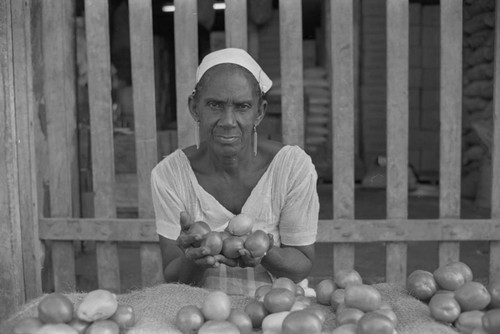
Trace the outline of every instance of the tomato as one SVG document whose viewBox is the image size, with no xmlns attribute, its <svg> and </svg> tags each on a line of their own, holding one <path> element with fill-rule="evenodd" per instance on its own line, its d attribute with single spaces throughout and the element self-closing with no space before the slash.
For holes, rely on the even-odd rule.
<svg viewBox="0 0 500 334">
<path fill-rule="evenodd" d="M 260 230 L 256 230 L 246 238 L 244 245 L 246 249 L 250 252 L 253 257 L 258 258 L 264 256 L 268 250 L 270 245 L 270 241 L 269 237 L 266 232 Z"/>
<path fill-rule="evenodd" d="M 392 334 L 395 328 L 394 324 L 390 319 L 383 315 L 375 312 L 368 312 L 359 319 L 358 324 L 357 330 L 357 334 Z"/>
<path fill-rule="evenodd" d="M 452 266 L 445 266 L 440 267 L 433 272 L 434 279 L 440 288 L 445 290 L 454 291 L 465 283 L 465 279 L 464 275 L 460 269 Z"/>
<path fill-rule="evenodd" d="M 116 295 L 107 290 L 102 289 L 98 289 L 90 292 L 86 295 L 78 307 L 77 306 L 76 314 L 79 319 L 89 322 L 106 319 L 112 316 L 116 311 L 118 307 L 118 304 L 116 299 Z"/>
<path fill-rule="evenodd" d="M 290 290 L 295 296 L 297 289 L 297 284 L 294 283 L 290 278 L 284 277 L 280 277 L 276 279 L 275 279 L 272 284 L 272 288 L 284 288 Z"/>
<path fill-rule="evenodd" d="M 206 234 L 203 237 L 201 241 L 200 247 L 205 247 L 209 249 L 209 254 L 207 255 L 215 255 L 220 254 L 221 250 L 222 250 L 223 244 L 222 238 L 220 232 L 215 231 L 211 231 Z"/>
<path fill-rule="evenodd" d="M 372 286 L 364 284 L 359 285 L 348 285 L 345 290 L 345 303 L 347 307 L 352 307 L 357 308 L 365 312 L 373 311 L 380 308 L 382 300 L 380 292 Z"/>
<path fill-rule="evenodd" d="M 453 296 L 449 294 L 435 294 L 429 302 L 429 307 L 431 315 L 436 320 L 449 323 L 453 323 L 457 319 L 461 312 L 461 309 L 459 304 Z"/>
<path fill-rule="evenodd" d="M 86 334 L 119 334 L 120 330 L 118 324 L 117 325 L 114 321 L 108 320 L 98 320 L 94 322 L 87 328 Z"/>
<path fill-rule="evenodd" d="M 334 311 L 335 310 L 336 310 L 341 303 L 342 305 L 345 301 L 345 289 L 336 289 L 332 294 L 331 298 L 330 303 Z"/>
<path fill-rule="evenodd" d="M 73 317 L 73 319 L 67 324 L 78 332 L 78 334 L 85 334 L 86 330 L 90 325 L 91 323 L 80 319 L 77 317 Z"/>
<path fill-rule="evenodd" d="M 209 225 L 205 222 L 201 221 L 195 221 L 189 228 L 186 233 L 190 235 L 197 235 L 201 238 L 209 232 L 211 231 L 211 229 Z M 201 241 L 201 240 L 194 242 L 193 245 L 195 247 L 200 247 Z"/>
<path fill-rule="evenodd" d="M 42 322 L 39 318 L 35 317 L 29 317 L 23 319 L 16 323 L 16 324 L 13 330 L 13 334 L 36 334 L 37 330 L 38 330 L 42 327 L 43 323 Z"/>
<path fill-rule="evenodd" d="M 51 293 L 42 299 L 38 305 L 38 316 L 41 321 L 45 323 L 64 323 L 68 322 L 72 319 L 74 310 L 73 304 L 68 297 L 62 294 L 58 293 Z"/>
<path fill-rule="evenodd" d="M 51 323 L 52 324 L 46 324 L 41 327 L 40 328 L 36 333 L 37 334 L 78 334 L 78 332 L 67 324 L 65 323 L 59 323 L 55 324 Z M 92 333 L 87 331 L 86 333 L 89 334 L 95 334 L 97 333 Z M 114 333 L 109 333 L 112 334 L 118 334 L 118 332 Z M 101 333 L 104 334 L 109 334 L 107 333 Z"/>
<path fill-rule="evenodd" d="M 324 279 L 317 284 L 314 289 L 316 293 L 316 299 L 318 303 L 325 305 L 331 305 L 331 299 L 332 295 L 336 288 L 336 286 L 332 279 Z"/>
<path fill-rule="evenodd" d="M 332 334 L 357 334 L 357 325 L 355 324 L 344 324 L 346 325 L 342 325 L 334 329 L 331 333 Z"/>
<path fill-rule="evenodd" d="M 432 273 L 428 271 L 422 270 L 414 270 L 408 277 L 406 283 L 406 288 L 409 294 L 415 297 L 420 300 L 425 301 L 429 300 L 437 291 L 437 284 Z"/>
<path fill-rule="evenodd" d="M 345 289 L 347 286 L 352 285 L 360 285 L 363 283 L 360 275 L 356 270 L 352 269 L 344 269 L 337 271 L 334 275 L 334 281 L 338 288 L 340 288 Z"/>
<path fill-rule="evenodd" d="M 233 235 L 237 236 L 241 236 L 247 234 L 249 234 L 252 230 L 254 223 L 252 217 L 244 213 L 240 213 L 232 218 L 231 219 L 228 224 L 227 230 Z"/>
<path fill-rule="evenodd" d="M 135 317 L 135 313 L 133 308 L 131 305 L 121 304 L 123 305 L 119 305 L 115 313 L 111 316 L 110 320 L 111 320 L 115 321 L 118 325 L 120 329 L 126 329 L 134 326 L 136 321 Z"/>
<path fill-rule="evenodd" d="M 471 269 L 468 265 L 463 262 L 459 261 L 454 261 L 456 262 L 451 262 L 445 265 L 447 267 L 455 268 L 457 269 L 463 274 L 465 282 L 469 282 L 473 280 L 473 273 Z"/>
<path fill-rule="evenodd" d="M 252 300 L 245 306 L 244 311 L 244 312 L 248 314 L 252 322 L 252 327 L 256 329 L 261 327 L 263 319 L 269 314 L 269 312 L 264 305 L 264 303 L 256 300 Z"/>
<path fill-rule="evenodd" d="M 484 312 L 476 310 L 472 311 L 462 312 L 459 316 L 457 320 L 455 321 L 454 325 L 460 333 L 471 333 L 476 328 L 482 327 L 482 319 Z"/>
<path fill-rule="evenodd" d="M 289 290 L 285 288 L 273 288 L 264 296 L 264 305 L 269 312 L 270 313 L 274 313 L 286 311 L 290 311 L 295 301 L 295 294 Z"/>
<path fill-rule="evenodd" d="M 258 301 L 263 301 L 265 295 L 271 290 L 272 286 L 271 284 L 266 284 L 259 286 L 256 290 L 254 295 L 255 299 L 260 300 Z"/>
<path fill-rule="evenodd" d="M 231 259 L 235 259 L 239 257 L 240 257 L 240 255 L 239 250 L 244 248 L 244 242 L 242 238 L 238 236 L 230 236 L 223 240 L 222 250 L 222 254 L 226 257 Z"/>
<path fill-rule="evenodd" d="M 209 293 L 205 298 L 203 302 L 201 310 L 206 320 L 226 320 L 231 312 L 231 301 L 228 295 L 224 291 L 216 290 Z"/>
<path fill-rule="evenodd" d="M 237 326 L 232 323 L 229 322 L 224 320 L 209 320 L 202 325 L 198 331 L 198 334 L 222 334 L 220 333 L 229 334 L 240 334 L 240 332 Z"/>
<path fill-rule="evenodd" d="M 175 324 L 183 334 L 196 333 L 201 326 L 202 326 L 205 321 L 205 319 L 201 311 L 197 306 L 193 305 L 186 305 L 179 309 L 177 313 L 176 312 Z"/>
<path fill-rule="evenodd" d="M 366 313 L 356 308 L 352 308 L 346 307 L 341 309 L 337 312 L 336 319 L 337 325 L 342 326 L 340 325 L 351 324 L 357 324 L 359 320 Z"/>
<path fill-rule="evenodd" d="M 238 309 L 232 309 L 227 321 L 232 323 L 237 326 L 241 334 L 250 334 L 252 331 L 253 326 L 252 325 L 252 320 L 251 320 L 249 315 L 243 311 Z"/>
<path fill-rule="evenodd" d="M 500 333 L 500 309 L 494 309 L 487 311 L 484 315 L 482 319 L 482 324 L 485 331 L 491 334 L 496 334 Z"/>
<path fill-rule="evenodd" d="M 263 319 L 262 326 L 262 332 L 267 334 L 268 333 L 279 333 L 281 332 L 282 324 L 285 318 L 291 312 L 287 311 L 282 311 L 284 312 L 280 312 L 269 314 Z"/>
<path fill-rule="evenodd" d="M 490 294 L 491 298 L 490 305 L 493 308 L 500 308 L 500 279 L 495 280 L 497 281 L 493 281 L 488 284 L 488 290 Z"/>
<path fill-rule="evenodd" d="M 461 311 L 481 310 L 485 308 L 491 302 L 491 297 L 488 291 L 484 285 L 478 282 L 467 282 L 462 286 L 455 291 L 455 298 L 461 306 Z"/>
<path fill-rule="evenodd" d="M 284 318 L 282 325 L 282 334 L 302 334 L 306 333 L 311 334 L 320 334 L 322 330 L 322 324 L 320 320 L 317 316 L 310 312 L 305 310 L 291 312 Z"/>
<path fill-rule="evenodd" d="M 380 308 L 380 309 L 373 311 L 373 312 L 386 316 L 393 324 L 395 328 L 397 325 L 398 320 L 396 315 L 394 311 L 390 309 L 384 309 Z"/>
<path fill-rule="evenodd" d="M 326 321 L 327 313 L 327 311 L 322 307 L 316 304 L 317 305 L 312 305 L 305 308 L 305 311 L 311 312 L 312 313 L 318 317 L 322 324 Z"/>
</svg>

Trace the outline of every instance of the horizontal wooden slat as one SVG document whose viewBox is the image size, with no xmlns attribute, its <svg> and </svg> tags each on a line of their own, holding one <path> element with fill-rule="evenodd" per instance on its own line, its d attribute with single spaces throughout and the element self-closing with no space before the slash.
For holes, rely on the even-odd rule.
<svg viewBox="0 0 500 334">
<path fill-rule="evenodd" d="M 333 242 L 337 243 L 354 242 L 419 241 L 442 241 L 500 240 L 500 218 L 495 219 L 438 219 L 428 220 L 406 219 L 380 220 L 357 220 L 353 219 L 325 220 L 319 220 L 318 242 Z M 41 218 L 40 223 L 40 238 L 50 240 L 85 240 L 154 242 L 158 241 L 154 219 L 90 218 L 86 219 L 66 218 Z"/>
</svg>

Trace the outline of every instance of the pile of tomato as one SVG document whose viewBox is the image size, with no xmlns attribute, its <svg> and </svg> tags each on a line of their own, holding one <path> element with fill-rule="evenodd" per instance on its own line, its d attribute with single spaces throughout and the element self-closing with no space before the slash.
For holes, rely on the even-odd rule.
<svg viewBox="0 0 500 334">
<path fill-rule="evenodd" d="M 407 277 L 407 289 L 410 294 L 428 304 L 431 316 L 438 321 L 452 325 L 461 333 L 472 334 L 500 334 L 500 280 L 492 281 L 487 285 L 473 280 L 473 272 L 468 265 L 460 261 L 456 261 L 440 266 L 433 272 L 422 270 L 416 270 Z"/>
<path fill-rule="evenodd" d="M 14 328 L 13 334 L 116 334 L 123 333 L 127 330 L 135 325 L 136 321 L 135 316 L 135 312 L 132 306 L 125 304 L 121 304 L 117 302 L 116 295 L 107 290 L 101 289 L 97 289 L 88 293 L 76 307 L 73 303 L 66 295 L 58 293 L 52 293 L 44 297 L 39 303 L 37 307 L 38 315 L 34 317 L 28 317 L 19 321 Z"/>
<path fill-rule="evenodd" d="M 264 333 L 275 334 L 301 334 L 305 333 L 320 334 L 326 317 L 326 311 L 312 303 L 312 298 L 306 296 L 302 286 L 285 277 L 277 278 L 272 284 L 261 285 L 256 291 L 255 296 L 242 309 L 232 308 L 230 298 L 222 291 L 212 291 L 205 298 L 201 306 L 191 305 L 184 306 L 177 312 L 175 322 L 178 329 L 183 333 L 214 334 L 248 334 L 255 330 L 261 329 Z"/>
<path fill-rule="evenodd" d="M 332 334 L 396 334 L 397 317 L 389 304 L 383 301 L 380 293 L 377 289 L 370 285 L 364 284 L 361 276 L 355 269 L 349 270 L 341 270 L 335 273 L 332 279 L 325 279 L 319 282 L 315 287 L 316 295 L 316 301 L 321 304 L 331 306 L 336 315 L 335 319 L 337 327 L 333 330 Z"/>
</svg>

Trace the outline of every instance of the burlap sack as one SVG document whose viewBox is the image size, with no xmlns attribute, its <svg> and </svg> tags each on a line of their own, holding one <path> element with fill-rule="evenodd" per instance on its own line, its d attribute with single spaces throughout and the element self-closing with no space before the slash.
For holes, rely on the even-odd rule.
<svg viewBox="0 0 500 334">
<path fill-rule="evenodd" d="M 176 312 L 185 305 L 201 305 L 208 291 L 204 289 L 178 284 L 163 284 L 158 286 L 116 296 L 119 302 L 132 305 L 136 312 L 137 324 L 126 333 L 131 334 L 152 334 L 181 333 L 174 325 Z M 382 294 L 384 300 L 392 306 L 398 318 L 397 330 L 399 334 L 456 334 L 457 332 L 450 327 L 435 321 L 431 318 L 427 306 L 407 294 L 403 289 L 383 283 L 374 285 Z M 22 311 L 13 316 L 0 326 L 0 334 L 11 334 L 16 323 L 23 318 L 37 315 L 37 303 L 45 296 L 42 296 L 26 304 Z M 231 296 L 232 307 L 242 309 L 251 299 L 244 296 Z M 335 320 L 333 312 L 329 312 L 324 326 L 324 332 L 328 333 L 335 328 Z M 66 294 L 77 306 L 86 294 L 81 293 Z M 331 309 L 325 306 L 319 306 L 328 311 Z"/>
</svg>

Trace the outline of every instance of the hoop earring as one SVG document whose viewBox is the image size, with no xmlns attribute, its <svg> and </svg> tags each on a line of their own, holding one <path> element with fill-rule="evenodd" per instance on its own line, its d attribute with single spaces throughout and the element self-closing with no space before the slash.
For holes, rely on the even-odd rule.
<svg viewBox="0 0 500 334">
<path fill-rule="evenodd" d="M 194 136 L 196 148 L 199 149 L 200 145 L 200 134 L 199 125 L 199 121 L 196 121 L 195 123 Z"/>
<path fill-rule="evenodd" d="M 253 151 L 255 157 L 257 154 L 257 135 L 256 126 L 254 123 L 253 132 Z"/>
</svg>

